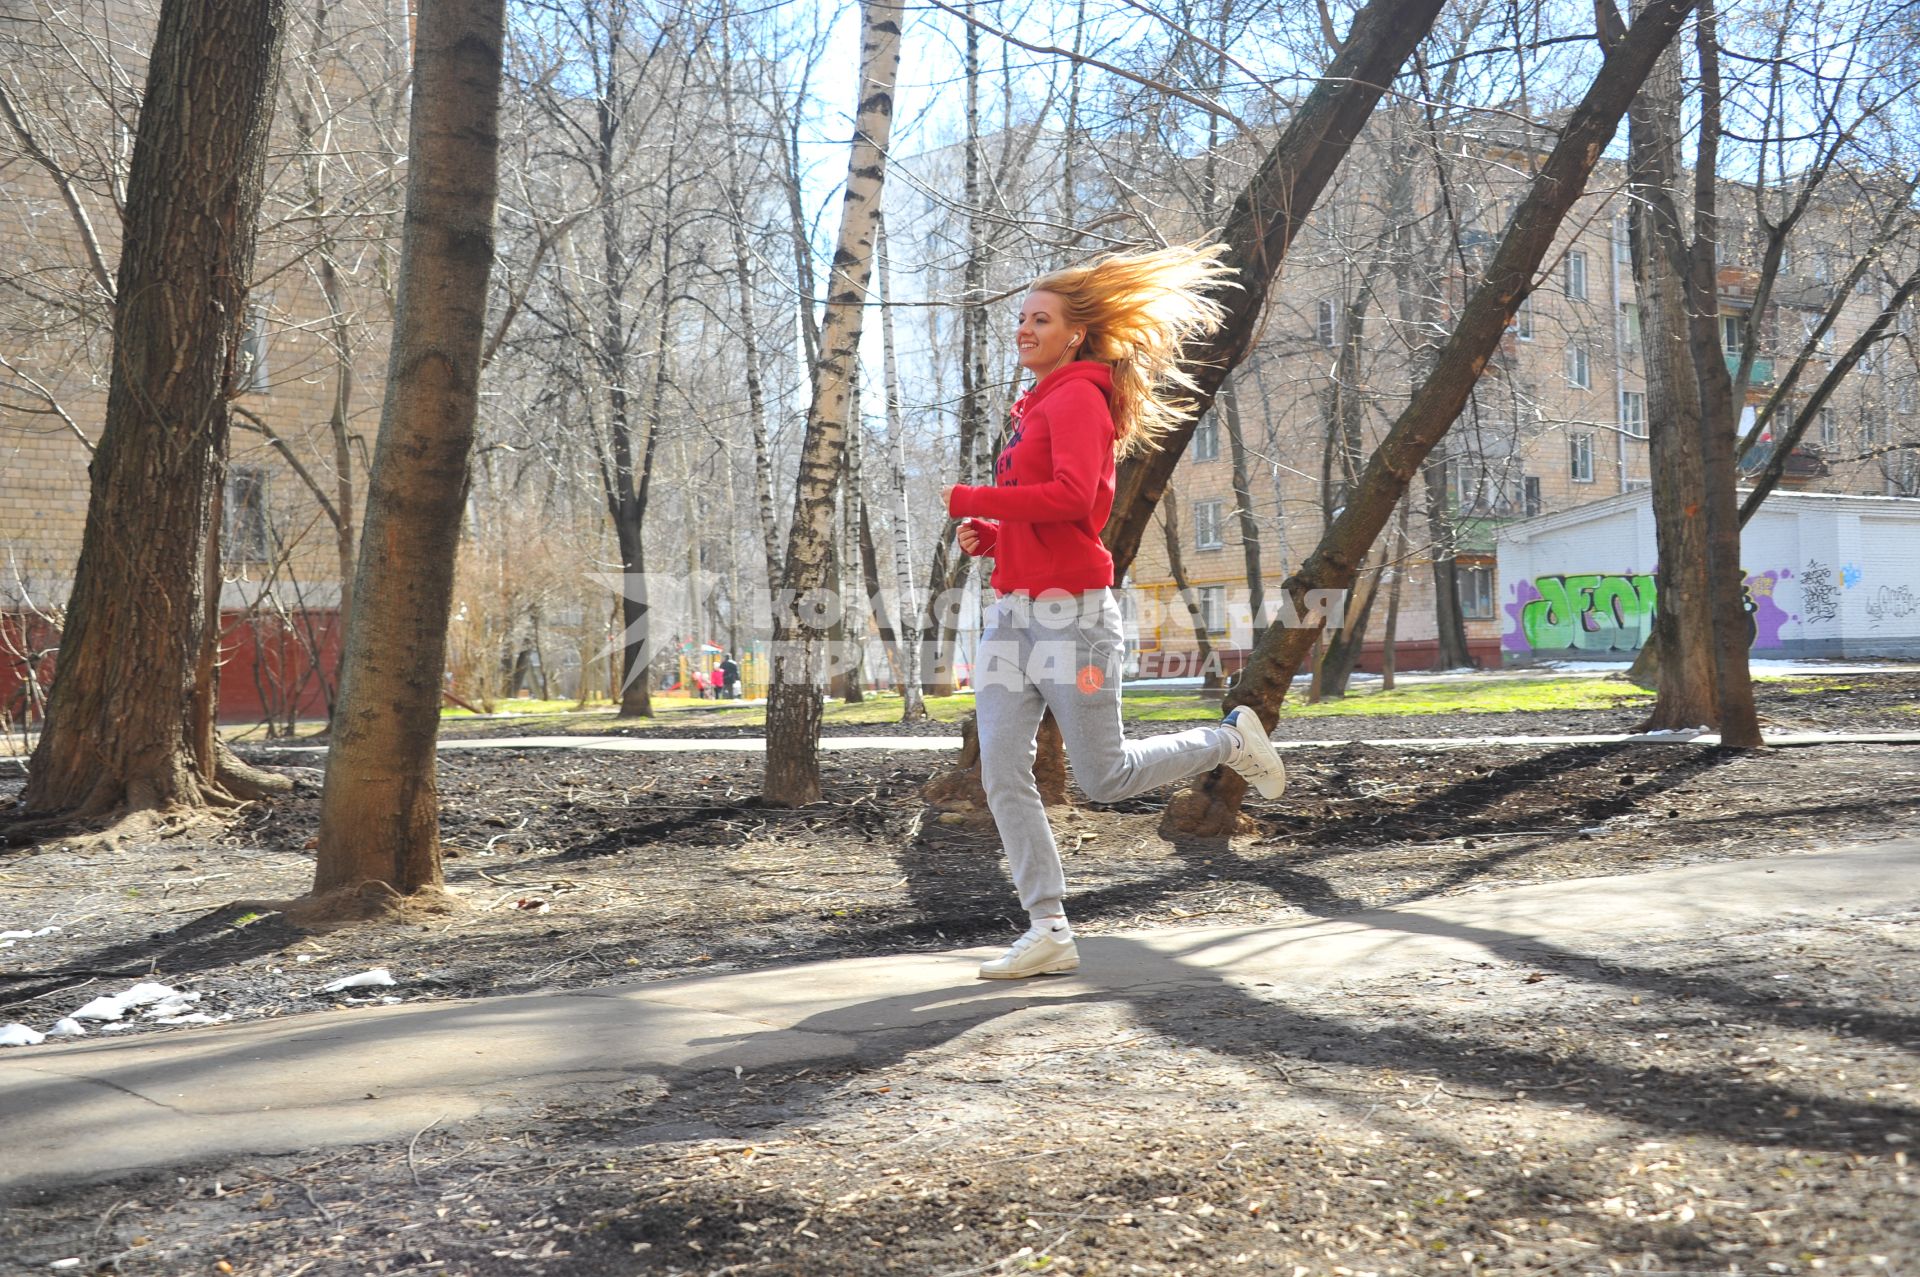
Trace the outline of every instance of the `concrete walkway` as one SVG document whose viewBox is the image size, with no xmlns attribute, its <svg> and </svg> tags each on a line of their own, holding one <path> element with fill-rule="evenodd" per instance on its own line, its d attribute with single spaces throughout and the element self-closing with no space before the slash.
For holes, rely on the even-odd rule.
<svg viewBox="0 0 1920 1277">
<path fill-rule="evenodd" d="M 895 1059 L 1030 1006 L 1233 988 L 1241 997 L 1324 1008 L 1328 986 L 1442 972 L 1459 964 L 1497 962 L 1533 967 L 1644 941 L 1705 940 L 1779 925 L 1920 908 L 1920 839 L 1904 839 L 1834 852 L 1503 889 L 1311 921 L 1252 928 L 1176 930 L 1084 937 L 1079 975 L 1014 984 L 977 981 L 974 966 L 989 950 L 845 960 L 578 991 L 346 1010 L 133 1038 L 13 1049 L 0 1056 L 0 1199 L 39 1186 L 197 1160 L 404 1139 L 430 1124 L 480 1117 L 532 1121 L 540 1106 L 570 1095 L 607 1096 L 641 1076 L 710 1076 L 690 1085 L 732 1085 L 734 1071 L 826 1061 Z"/>
</svg>

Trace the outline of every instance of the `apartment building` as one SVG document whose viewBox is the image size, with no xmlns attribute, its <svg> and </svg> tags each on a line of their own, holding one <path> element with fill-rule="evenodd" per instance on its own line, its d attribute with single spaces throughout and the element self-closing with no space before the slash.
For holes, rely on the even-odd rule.
<svg viewBox="0 0 1920 1277">
<path fill-rule="evenodd" d="M 1282 272 L 1259 345 L 1195 435 L 1172 480 L 1182 594 L 1161 526 L 1146 538 L 1131 573 L 1142 676 L 1197 674 L 1202 648 L 1229 675 L 1245 660 L 1250 644 L 1248 532 L 1258 540 L 1260 574 L 1270 608 L 1286 575 L 1303 561 L 1341 506 L 1343 487 L 1407 401 L 1421 364 L 1518 202 L 1522 157 L 1509 152 L 1460 176 L 1445 211 L 1430 184 L 1411 207 L 1416 222 L 1440 226 L 1451 257 L 1422 298 L 1401 237 L 1384 224 L 1407 211 L 1373 195 L 1384 167 L 1368 140 L 1348 163 Z M 1387 602 L 1397 592 L 1394 659 L 1401 670 L 1429 665 L 1438 653 L 1435 574 L 1446 573 L 1456 588 L 1471 657 L 1484 667 L 1501 664 L 1507 594 L 1495 561 L 1495 537 L 1504 526 L 1648 487 L 1648 420 L 1642 328 L 1627 223 L 1624 173 L 1606 164 L 1574 210 L 1466 411 L 1436 454 L 1432 484 L 1416 483 L 1403 519 L 1390 523 L 1367 570 L 1382 584 L 1370 615 L 1361 669 L 1378 669 L 1385 645 Z M 1920 493 L 1913 441 L 1919 436 L 1914 348 L 1905 341 L 1885 343 L 1850 376 L 1789 461 L 1783 486 L 1791 490 L 1905 497 Z M 1820 247 L 1790 255 L 1763 315 L 1752 315 L 1759 247 L 1745 229 L 1730 233 L 1719 266 L 1720 320 L 1727 360 L 1735 364 L 1750 325 L 1760 324 L 1759 353 L 1747 397 L 1748 424 L 1838 292 L 1855 258 L 1848 211 L 1816 209 L 1800 239 Z M 1838 322 L 1820 343 L 1785 410 L 1789 414 L 1893 293 L 1883 268 L 1846 292 Z M 1725 207 L 1752 210 L 1752 192 L 1730 186 Z M 1765 442 L 1742 460 L 1755 470 L 1772 446 Z"/>
<path fill-rule="evenodd" d="M 295 18 L 288 42 L 236 399 L 222 522 L 223 716 L 284 718 L 324 711 L 338 639 L 343 521 L 355 526 L 380 408 L 397 241 L 391 232 L 403 185 L 407 32 L 404 12 L 381 0 L 359 0 Z M 10 126 L 0 130 L 0 638 L 0 717 L 27 718 L 50 670 L 50 654 L 84 529 L 89 488 L 86 468 L 102 429 L 110 370 L 111 287 L 119 251 L 119 211 L 157 5 L 153 0 L 88 0 L 58 9 L 0 3 L 0 59 L 7 63 Z"/>
</svg>

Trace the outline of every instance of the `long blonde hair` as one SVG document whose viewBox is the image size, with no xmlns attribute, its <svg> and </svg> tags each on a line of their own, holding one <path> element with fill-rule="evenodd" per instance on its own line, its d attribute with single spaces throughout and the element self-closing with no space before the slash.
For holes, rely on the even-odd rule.
<svg viewBox="0 0 1920 1277">
<path fill-rule="evenodd" d="M 1158 440 L 1192 410 L 1194 402 L 1179 393 L 1198 389 L 1179 357 L 1184 342 L 1214 333 L 1224 321 L 1224 308 L 1207 293 L 1232 278 L 1233 270 L 1222 262 L 1224 245 L 1197 243 L 1132 254 L 1114 254 L 1040 276 L 1029 290 L 1053 293 L 1064 301 L 1065 323 L 1087 329 L 1075 355 L 1111 365 L 1114 389 L 1112 409 L 1117 429 L 1116 453 L 1124 456 L 1158 447 Z"/>
</svg>

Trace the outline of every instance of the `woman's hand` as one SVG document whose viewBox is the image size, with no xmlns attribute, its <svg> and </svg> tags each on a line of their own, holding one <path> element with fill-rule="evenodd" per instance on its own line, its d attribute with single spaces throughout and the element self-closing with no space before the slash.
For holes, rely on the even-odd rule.
<svg viewBox="0 0 1920 1277">
<path fill-rule="evenodd" d="M 970 556 L 978 556 L 984 543 L 977 530 L 969 523 L 962 522 L 957 531 L 957 539 L 962 549 Z"/>
</svg>

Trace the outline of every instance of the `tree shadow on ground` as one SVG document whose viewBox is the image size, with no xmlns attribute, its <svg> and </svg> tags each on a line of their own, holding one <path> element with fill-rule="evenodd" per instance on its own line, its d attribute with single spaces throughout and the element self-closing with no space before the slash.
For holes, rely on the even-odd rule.
<svg viewBox="0 0 1920 1277">
<path fill-rule="evenodd" d="M 0 1008 L 26 1005 L 98 978 L 145 978 L 159 971 L 174 979 L 227 966 L 284 949 L 306 935 L 277 914 L 264 915 L 242 903 L 215 908 L 167 932 L 156 932 L 144 938 L 103 947 L 78 959 L 75 963 L 51 970 L 0 975 Z"/>
</svg>

